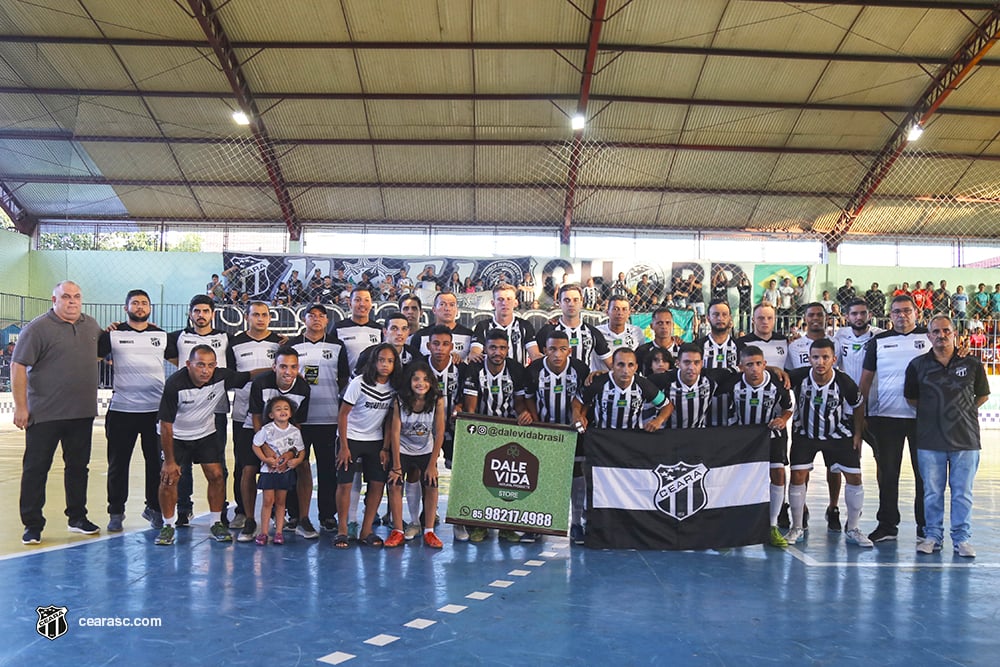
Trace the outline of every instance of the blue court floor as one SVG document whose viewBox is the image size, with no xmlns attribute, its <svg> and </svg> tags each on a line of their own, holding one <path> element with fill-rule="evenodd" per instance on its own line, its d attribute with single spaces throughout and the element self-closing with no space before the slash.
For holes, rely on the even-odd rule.
<svg viewBox="0 0 1000 667">
<path fill-rule="evenodd" d="M 389 663 L 412 665 L 503 665 L 568 664 L 649 665 L 840 664 L 862 660 L 887 665 L 996 665 L 1000 660 L 1000 458 L 990 437 L 977 480 L 973 531 L 979 557 L 972 561 L 952 556 L 950 541 L 941 555 L 916 555 L 909 507 L 904 507 L 899 541 L 867 550 L 845 546 L 843 535 L 828 533 L 820 520 L 826 492 L 820 468 L 808 491 L 814 518 L 805 543 L 785 550 L 757 546 L 718 552 L 603 552 L 572 546 L 562 537 L 528 545 L 452 543 L 451 526 L 440 527 L 445 549 L 434 552 L 415 541 L 395 550 L 333 550 L 327 533 L 312 542 L 291 536 L 284 547 L 212 542 L 203 516 L 170 547 L 153 546 L 154 530 L 131 529 L 123 534 L 26 549 L 0 557 L 0 637 L 0 665 L 300 665 Z M 53 641 L 36 632 L 38 606 L 67 607 L 68 631 Z M 94 627 L 81 624 L 108 617 L 160 619 L 160 627 Z M 876 490 L 870 456 L 865 465 L 867 499 L 862 527 L 874 528 Z M 904 473 L 903 498 L 913 497 L 910 476 Z"/>
</svg>

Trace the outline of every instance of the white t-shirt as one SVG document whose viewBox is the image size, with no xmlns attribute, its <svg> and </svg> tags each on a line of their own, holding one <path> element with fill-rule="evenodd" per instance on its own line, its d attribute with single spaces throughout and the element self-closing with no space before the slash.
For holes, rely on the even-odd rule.
<svg viewBox="0 0 1000 667">
<path fill-rule="evenodd" d="M 254 434 L 253 444 L 259 446 L 266 444 L 279 457 L 289 451 L 295 452 L 304 450 L 304 444 L 299 429 L 290 424 L 284 429 L 279 428 L 274 422 L 269 422 L 262 427 L 260 431 Z M 269 468 L 267 463 L 262 462 L 260 473 L 278 472 Z"/>
<path fill-rule="evenodd" d="M 384 434 L 384 425 L 388 414 L 392 407 L 392 402 L 396 392 L 390 385 L 377 383 L 373 385 L 365 383 L 362 376 L 353 378 L 344 393 L 341 401 L 353 406 L 347 418 L 347 439 L 363 441 L 382 441 Z"/>
</svg>

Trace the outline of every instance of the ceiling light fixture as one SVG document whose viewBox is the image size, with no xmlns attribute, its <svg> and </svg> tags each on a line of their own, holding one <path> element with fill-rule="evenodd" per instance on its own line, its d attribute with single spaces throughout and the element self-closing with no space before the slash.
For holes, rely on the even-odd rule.
<svg viewBox="0 0 1000 667">
<path fill-rule="evenodd" d="M 911 142 L 918 140 L 922 135 L 924 131 L 920 123 L 915 123 L 910 129 L 907 136 L 907 140 Z"/>
<path fill-rule="evenodd" d="M 586 118 L 580 114 L 576 114 L 571 119 L 571 126 L 574 131 L 584 130 L 586 123 Z"/>
<path fill-rule="evenodd" d="M 245 126 L 250 124 L 250 120 L 246 113 L 241 110 L 237 110 L 232 113 L 233 120 L 236 124 Z"/>
</svg>

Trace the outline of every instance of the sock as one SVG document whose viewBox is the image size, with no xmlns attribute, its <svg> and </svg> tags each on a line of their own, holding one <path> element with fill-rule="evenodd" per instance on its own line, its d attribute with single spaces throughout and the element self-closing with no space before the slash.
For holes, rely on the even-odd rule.
<svg viewBox="0 0 1000 667">
<path fill-rule="evenodd" d="M 583 513 L 586 496 L 586 478 L 581 476 L 572 478 L 571 495 L 571 502 L 572 524 L 578 525 L 582 525 Z"/>
<path fill-rule="evenodd" d="M 164 522 L 164 526 L 168 526 L 173 527 L 175 526 L 176 517 L 174 516 L 168 517 L 164 516 L 163 519 Z"/>
<path fill-rule="evenodd" d="M 769 484 L 770 510 L 770 526 L 777 526 L 778 516 L 784 501 L 784 485 Z"/>
<path fill-rule="evenodd" d="M 410 523 L 416 524 L 420 524 L 420 509 L 423 489 L 421 482 L 406 482 L 404 485 L 404 495 L 405 493 L 410 519 Z"/>
<path fill-rule="evenodd" d="M 789 486 L 788 495 L 791 512 L 791 525 L 793 529 L 796 528 L 801 529 L 803 524 L 803 515 L 805 503 L 806 485 L 799 485 L 791 484 Z"/>
<path fill-rule="evenodd" d="M 863 485 L 856 485 L 846 484 L 844 494 L 848 512 L 846 529 L 849 531 L 857 527 L 859 522 L 864 500 L 864 492 Z"/>
<path fill-rule="evenodd" d="M 431 533 L 433 532 L 433 528 L 424 528 L 423 533 L 426 534 Z"/>
<path fill-rule="evenodd" d="M 348 523 L 357 522 L 358 506 L 359 506 L 361 491 L 361 473 L 356 473 L 352 485 L 350 497 L 350 503 L 348 511 Z"/>
<path fill-rule="evenodd" d="M 210 518 L 210 525 L 214 525 L 216 523 L 221 521 L 221 511 L 217 512 L 209 512 Z"/>
</svg>

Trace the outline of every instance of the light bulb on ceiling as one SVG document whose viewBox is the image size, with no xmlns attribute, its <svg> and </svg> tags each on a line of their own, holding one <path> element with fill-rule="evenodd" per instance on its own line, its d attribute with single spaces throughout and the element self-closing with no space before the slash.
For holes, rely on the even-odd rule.
<svg viewBox="0 0 1000 667">
<path fill-rule="evenodd" d="M 586 123 L 586 118 L 582 115 L 578 114 L 571 117 L 571 126 L 574 131 L 584 130 Z"/>
<path fill-rule="evenodd" d="M 232 117 L 234 122 L 239 125 L 250 125 L 250 120 L 246 113 L 241 110 L 237 110 L 232 113 Z"/>
<path fill-rule="evenodd" d="M 924 131 L 920 123 L 915 123 L 910 129 L 907 136 L 907 140 L 911 142 L 918 140 L 922 135 Z"/>
</svg>

